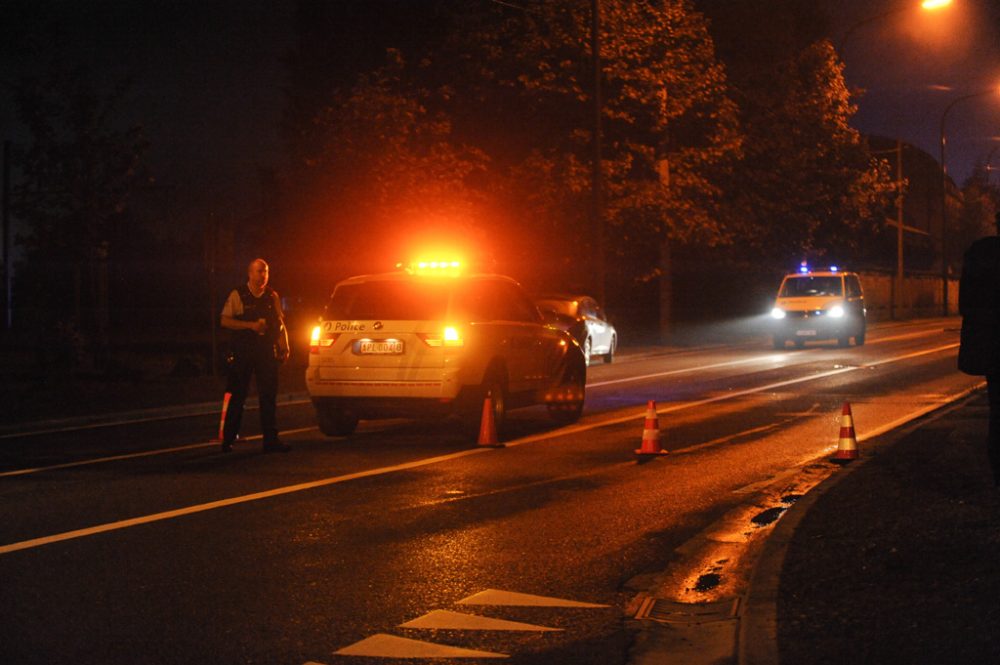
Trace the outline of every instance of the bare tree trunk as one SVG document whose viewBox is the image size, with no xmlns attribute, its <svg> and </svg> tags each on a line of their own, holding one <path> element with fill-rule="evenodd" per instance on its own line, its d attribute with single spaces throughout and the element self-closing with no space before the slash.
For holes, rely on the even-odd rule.
<svg viewBox="0 0 1000 665">
<path fill-rule="evenodd" d="M 671 256 L 669 239 L 664 235 L 660 245 L 659 270 L 659 336 L 660 342 L 665 344 L 670 342 L 673 330 L 672 324 L 673 318 L 673 295 L 672 291 L 673 281 L 673 268 Z"/>
</svg>

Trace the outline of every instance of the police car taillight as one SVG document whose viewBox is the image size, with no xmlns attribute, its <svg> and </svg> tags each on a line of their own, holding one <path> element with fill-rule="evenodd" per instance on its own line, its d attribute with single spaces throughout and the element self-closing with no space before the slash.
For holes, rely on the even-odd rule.
<svg viewBox="0 0 1000 665">
<path fill-rule="evenodd" d="M 464 339 L 457 328 L 452 326 L 446 326 L 441 333 L 418 333 L 418 337 L 420 337 L 424 343 L 431 347 L 460 347 L 464 346 Z"/>
<path fill-rule="evenodd" d="M 332 346 L 337 339 L 338 335 L 334 333 L 326 333 L 324 336 L 320 326 L 315 326 L 312 331 L 310 343 L 310 353 L 318 353 L 321 347 L 323 348 Z"/>
</svg>

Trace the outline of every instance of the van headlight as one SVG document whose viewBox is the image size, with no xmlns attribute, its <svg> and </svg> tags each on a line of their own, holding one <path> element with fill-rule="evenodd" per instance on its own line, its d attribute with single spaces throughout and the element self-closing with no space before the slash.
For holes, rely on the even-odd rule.
<svg viewBox="0 0 1000 665">
<path fill-rule="evenodd" d="M 840 318 L 844 317 L 845 313 L 843 306 L 839 305 L 835 305 L 829 309 L 827 313 L 829 317 L 836 318 Z"/>
<path fill-rule="evenodd" d="M 785 318 L 786 314 L 784 310 L 778 307 L 774 307 L 771 311 L 770 315 L 774 319 L 781 319 Z"/>
</svg>

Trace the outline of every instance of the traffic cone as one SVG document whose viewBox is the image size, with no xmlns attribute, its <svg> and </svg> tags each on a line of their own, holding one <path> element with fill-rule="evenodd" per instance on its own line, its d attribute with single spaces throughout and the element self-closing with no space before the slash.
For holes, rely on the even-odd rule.
<svg viewBox="0 0 1000 665">
<path fill-rule="evenodd" d="M 849 402 L 844 402 L 842 410 L 841 423 L 838 447 L 837 451 L 831 460 L 840 463 L 846 463 L 859 458 L 859 453 L 851 409 Z"/>
<path fill-rule="evenodd" d="M 655 401 L 650 399 L 647 404 L 647 409 L 644 428 L 642 436 L 641 448 L 636 450 L 635 453 L 641 460 L 658 455 L 665 455 L 669 452 L 661 448 L 660 443 L 660 433 Z"/>
<path fill-rule="evenodd" d="M 478 446 L 485 447 L 504 447 L 504 444 L 499 442 L 498 439 L 491 393 L 487 393 L 484 399 L 478 441 Z"/>
<path fill-rule="evenodd" d="M 220 419 L 219 424 L 218 437 L 213 441 L 220 442 L 224 439 L 224 425 L 230 400 L 233 393 L 228 392 L 227 391 L 224 395 Z"/>
</svg>

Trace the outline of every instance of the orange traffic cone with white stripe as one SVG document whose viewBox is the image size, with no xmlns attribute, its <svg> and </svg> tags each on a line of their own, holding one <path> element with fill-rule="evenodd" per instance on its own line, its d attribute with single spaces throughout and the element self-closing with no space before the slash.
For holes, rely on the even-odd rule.
<svg viewBox="0 0 1000 665">
<path fill-rule="evenodd" d="M 218 437 L 213 441 L 220 442 L 224 439 L 224 426 L 228 408 L 232 396 L 232 392 L 226 392 L 224 396 L 219 424 Z"/>
<path fill-rule="evenodd" d="M 849 402 L 844 402 L 842 410 L 841 422 L 838 449 L 831 461 L 841 463 L 846 463 L 859 458 L 859 453 L 851 409 Z"/>
<path fill-rule="evenodd" d="M 505 447 L 498 440 L 493 403 L 491 393 L 487 393 L 484 399 L 479 433 L 478 438 L 477 445 L 483 447 Z"/>
<path fill-rule="evenodd" d="M 641 448 L 634 451 L 640 461 L 647 459 L 653 456 L 669 454 L 668 452 L 660 447 L 660 433 L 655 400 L 649 400 L 647 404 L 647 408 L 644 428 L 642 436 Z"/>
</svg>

